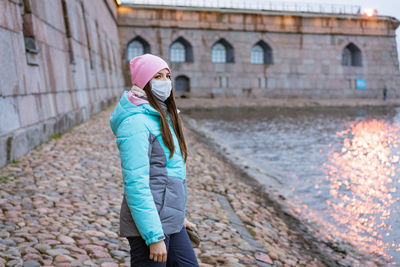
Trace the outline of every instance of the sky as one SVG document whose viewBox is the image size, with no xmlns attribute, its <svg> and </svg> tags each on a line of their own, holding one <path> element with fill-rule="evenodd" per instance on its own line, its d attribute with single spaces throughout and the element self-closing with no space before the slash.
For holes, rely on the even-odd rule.
<svg viewBox="0 0 400 267">
<path fill-rule="evenodd" d="M 400 20 L 400 0 L 289 0 L 279 1 L 275 0 L 273 1 L 269 1 L 265 0 L 264 3 L 274 2 L 297 3 L 306 3 L 327 4 L 350 5 L 354 5 L 361 6 L 361 8 L 373 8 L 377 9 L 379 15 L 392 16 Z M 198 0 L 178 1 L 180 0 L 144 0 L 146 2 L 151 3 L 154 1 L 154 3 L 158 3 L 162 2 L 167 3 L 173 3 L 177 1 L 182 2 L 195 2 Z M 400 62 L 400 27 L 396 30 L 397 39 L 397 48 Z M 244 1 L 249 2 L 260 2 L 260 0 L 214 0 L 216 1 L 210 0 L 216 2 L 221 1 L 228 2 L 240 2 Z M 123 3 L 134 2 L 136 1 L 134 0 L 122 0 Z M 135 2 L 144 2 L 142 0 L 138 0 Z"/>
</svg>

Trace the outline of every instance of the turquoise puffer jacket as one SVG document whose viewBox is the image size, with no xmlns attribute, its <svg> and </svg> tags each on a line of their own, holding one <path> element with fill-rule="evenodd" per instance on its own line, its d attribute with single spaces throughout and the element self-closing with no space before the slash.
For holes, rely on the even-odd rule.
<svg viewBox="0 0 400 267">
<path fill-rule="evenodd" d="M 110 125 L 113 132 L 116 137 L 116 141 L 120 154 L 122 173 L 124 185 L 124 196 L 121 207 L 120 220 L 120 236 L 142 236 L 147 245 L 164 239 L 165 235 L 179 232 L 183 226 L 187 196 L 186 173 L 186 168 L 177 139 L 169 118 L 170 130 L 174 140 L 175 150 L 173 157 L 169 158 L 170 152 L 162 140 L 160 124 L 160 114 L 147 103 L 136 106 L 129 101 L 127 97 L 128 90 L 124 92 L 110 118 Z"/>
</svg>

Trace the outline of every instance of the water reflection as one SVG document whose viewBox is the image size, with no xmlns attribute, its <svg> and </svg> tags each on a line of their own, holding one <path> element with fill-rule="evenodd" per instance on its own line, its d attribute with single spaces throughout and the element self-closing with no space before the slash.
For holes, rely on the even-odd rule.
<svg viewBox="0 0 400 267">
<path fill-rule="evenodd" d="M 383 256 L 387 259 L 393 258 L 387 252 L 392 245 L 398 251 L 400 247 L 396 239 L 390 238 L 391 228 L 391 218 L 396 211 L 394 204 L 400 199 L 394 194 L 398 188 L 399 154 L 397 150 L 399 143 L 399 125 L 395 123 L 390 124 L 382 120 L 372 119 L 363 121 L 349 123 L 348 129 L 336 133 L 339 141 L 335 144 L 331 144 L 327 162 L 323 164 L 323 169 L 330 188 L 329 192 L 331 196 L 326 202 L 331 210 L 329 214 L 339 226 L 333 230 L 335 236 L 349 239 L 355 244 L 368 251 Z"/>
<path fill-rule="evenodd" d="M 394 265 L 400 266 L 400 195 L 398 178 L 400 171 L 400 148 L 399 144 L 400 132 L 400 110 L 386 107 L 366 107 L 361 109 L 357 108 L 319 108 L 287 109 L 281 108 L 259 109 L 229 109 L 194 111 L 189 114 L 200 126 L 209 130 L 218 142 L 232 148 L 258 167 L 281 181 L 285 187 L 293 189 L 286 197 L 288 204 L 293 203 L 296 211 L 308 221 L 316 221 L 324 226 L 318 234 L 325 240 L 332 236 L 345 241 L 349 239 L 368 255 L 378 259 L 380 254 Z"/>
</svg>

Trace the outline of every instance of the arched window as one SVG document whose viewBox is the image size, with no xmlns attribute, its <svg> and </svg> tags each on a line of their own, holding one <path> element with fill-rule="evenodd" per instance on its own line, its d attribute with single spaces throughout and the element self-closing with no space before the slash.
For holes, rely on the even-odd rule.
<svg viewBox="0 0 400 267">
<path fill-rule="evenodd" d="M 128 52 L 127 50 L 128 55 L 128 59 L 131 59 L 137 56 L 144 54 L 144 48 L 142 44 L 138 41 L 132 41 L 128 47 Z"/>
<path fill-rule="evenodd" d="M 134 57 L 142 55 L 146 53 L 150 53 L 150 46 L 144 39 L 139 36 L 137 36 L 137 37 L 131 40 L 128 44 L 126 50 L 126 60 L 129 61 Z"/>
<path fill-rule="evenodd" d="M 342 55 L 342 65 L 346 66 L 350 66 L 352 65 L 351 52 L 346 46 L 343 50 Z"/>
<path fill-rule="evenodd" d="M 173 62 L 185 62 L 185 48 L 183 44 L 179 42 L 176 42 L 171 45 L 170 54 L 170 61 Z"/>
<path fill-rule="evenodd" d="M 192 46 L 185 38 L 181 37 L 178 37 L 172 44 L 170 48 L 170 61 L 173 62 L 193 62 L 193 51 Z"/>
<path fill-rule="evenodd" d="M 226 50 L 224 46 L 222 44 L 218 43 L 214 45 L 212 49 L 212 62 L 215 63 L 225 63 L 226 61 Z"/>
<path fill-rule="evenodd" d="M 342 54 L 342 65 L 345 66 L 362 66 L 362 56 L 361 51 L 357 46 L 352 43 L 350 43 L 343 49 Z"/>
<path fill-rule="evenodd" d="M 225 40 L 225 39 L 221 39 L 215 43 L 212 48 L 211 59 L 212 63 L 219 63 L 234 62 L 234 51 L 232 45 Z"/>
<path fill-rule="evenodd" d="M 264 53 L 263 49 L 260 45 L 256 45 L 252 47 L 251 52 L 251 63 L 254 64 L 263 64 L 264 62 Z"/>
<path fill-rule="evenodd" d="M 176 77 L 175 82 L 175 91 L 178 92 L 189 92 L 190 90 L 190 82 L 189 78 L 183 75 L 179 75 L 181 76 Z"/>
<path fill-rule="evenodd" d="M 273 60 L 272 51 L 271 47 L 268 44 L 261 40 L 253 46 L 251 50 L 251 54 L 250 58 L 251 64 L 273 64 Z"/>
</svg>

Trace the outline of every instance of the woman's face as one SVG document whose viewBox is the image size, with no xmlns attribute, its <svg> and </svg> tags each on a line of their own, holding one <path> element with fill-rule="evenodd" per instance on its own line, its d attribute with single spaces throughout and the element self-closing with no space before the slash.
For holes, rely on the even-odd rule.
<svg viewBox="0 0 400 267">
<path fill-rule="evenodd" d="M 168 69 L 164 68 L 166 69 L 161 70 L 156 74 L 155 74 L 151 80 L 151 81 L 154 80 L 164 81 L 171 80 L 171 77 L 169 72 Z"/>
</svg>

